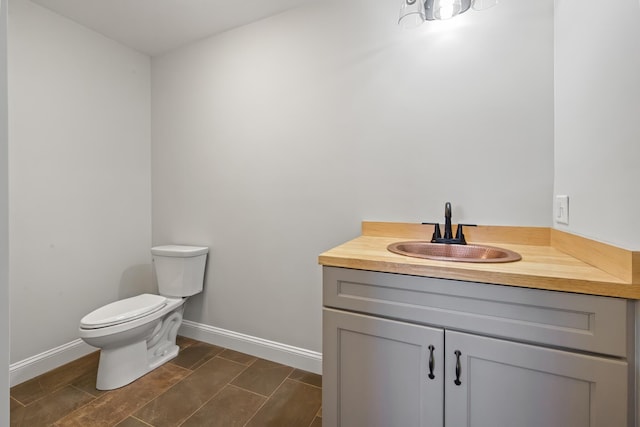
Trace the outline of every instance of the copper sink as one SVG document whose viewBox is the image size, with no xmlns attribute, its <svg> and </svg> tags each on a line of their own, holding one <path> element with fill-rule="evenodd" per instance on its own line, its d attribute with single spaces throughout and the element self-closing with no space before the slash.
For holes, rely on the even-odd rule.
<svg viewBox="0 0 640 427">
<path fill-rule="evenodd" d="M 393 253 L 407 256 L 435 260 L 480 263 L 499 263 L 512 262 L 521 260 L 521 256 L 517 253 L 506 249 L 489 246 L 473 244 L 464 245 L 432 243 L 428 241 L 404 241 L 391 244 L 386 248 Z"/>
</svg>

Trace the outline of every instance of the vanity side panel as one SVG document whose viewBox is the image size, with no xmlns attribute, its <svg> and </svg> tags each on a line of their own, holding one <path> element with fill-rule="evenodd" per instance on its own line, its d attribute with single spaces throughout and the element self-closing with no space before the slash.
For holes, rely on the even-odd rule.
<svg viewBox="0 0 640 427">
<path fill-rule="evenodd" d="M 640 423 L 640 299 L 633 301 L 629 301 L 630 312 L 629 316 L 630 330 L 629 335 L 630 347 L 631 349 L 629 355 L 630 377 L 629 409 L 632 414 L 632 418 L 634 422 L 629 424 L 637 427 Z"/>
</svg>

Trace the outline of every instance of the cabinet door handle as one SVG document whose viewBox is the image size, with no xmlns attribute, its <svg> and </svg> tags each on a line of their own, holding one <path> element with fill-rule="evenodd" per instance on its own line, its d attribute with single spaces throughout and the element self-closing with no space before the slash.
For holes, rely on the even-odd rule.
<svg viewBox="0 0 640 427">
<path fill-rule="evenodd" d="M 456 356 L 456 365 L 455 370 L 456 378 L 453 383 L 457 386 L 459 386 L 462 384 L 460 380 L 461 372 L 461 364 L 460 360 L 461 352 L 457 349 L 454 353 Z"/>
<path fill-rule="evenodd" d="M 429 349 L 430 353 L 429 358 L 429 371 L 428 378 L 432 380 L 435 379 L 434 371 L 435 367 L 434 351 L 435 349 L 433 345 L 429 345 L 428 349 Z"/>
</svg>

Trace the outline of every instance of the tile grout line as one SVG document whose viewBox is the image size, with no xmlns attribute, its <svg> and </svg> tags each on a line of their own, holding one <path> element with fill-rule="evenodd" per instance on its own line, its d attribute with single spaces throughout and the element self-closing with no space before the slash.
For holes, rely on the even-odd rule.
<svg viewBox="0 0 640 427">
<path fill-rule="evenodd" d="M 180 348 L 180 350 L 183 350 L 189 347 L 190 347 L 196 343 L 196 341 L 194 340 L 189 339 L 188 345 L 187 343 L 183 348 Z"/>
<path fill-rule="evenodd" d="M 62 385 L 61 385 L 56 388 L 53 389 L 37 399 L 27 404 L 25 404 L 17 399 L 16 397 L 10 396 L 12 398 L 17 402 L 21 404 L 22 404 L 23 407 L 28 407 L 34 404 L 64 388 L 68 386 L 72 386 L 72 384 L 70 383 L 66 383 Z"/>
<path fill-rule="evenodd" d="M 187 421 L 196 413 L 201 409 L 222 392 L 226 388 L 224 387 L 228 386 L 232 384 L 230 383 L 243 373 L 249 368 L 249 366 L 230 360 L 224 358 L 217 355 L 210 359 L 211 360 L 216 358 L 236 364 L 241 366 L 244 368 L 235 376 L 228 382 L 223 386 L 213 395 L 194 411 L 178 424 L 178 427 L 183 425 Z M 206 363 L 210 361 L 204 362 Z"/>
<path fill-rule="evenodd" d="M 154 426 L 132 415 L 130 415 L 126 418 L 131 418 L 142 423 L 147 426 L 151 427 L 155 427 Z M 125 418 L 123 421 L 125 421 L 127 419 Z M 122 421 L 120 422 L 121 424 L 122 422 Z"/>
<path fill-rule="evenodd" d="M 322 386 L 319 387 L 313 384 L 311 384 L 292 378 L 291 379 L 289 375 L 288 379 L 295 382 L 308 386 L 313 387 L 317 389 L 322 390 Z M 322 400 L 320 406 L 315 412 L 308 427 L 311 427 L 315 421 L 316 418 L 322 418 L 317 415 L 320 410 L 321 410 L 322 406 Z M 291 373 L 295 372 L 295 368 L 293 372 Z"/>
<path fill-rule="evenodd" d="M 262 408 L 266 405 L 270 398 L 269 397 L 264 400 L 264 401 L 256 410 L 242 427 L 246 427 L 255 417 Z"/>
<path fill-rule="evenodd" d="M 288 379 L 295 382 L 309 386 L 322 390 L 322 386 L 317 386 L 313 384 L 310 384 L 306 382 L 296 379 L 288 377 L 287 379 Z"/>
<path fill-rule="evenodd" d="M 92 399 L 70 412 L 64 415 L 56 420 L 51 424 L 53 425 L 64 418 L 94 402 L 99 398 L 95 396 L 94 396 L 87 392 L 83 390 L 81 390 L 73 384 L 68 385 L 92 397 Z M 110 393 L 110 391 L 105 392 L 107 393 L 102 394 L 102 397 L 103 396 Z"/>
<path fill-rule="evenodd" d="M 194 374 L 195 370 L 193 370 L 174 364 L 171 365 L 178 368 L 183 370 L 188 371 L 188 374 L 159 394 L 138 407 L 129 414 L 128 413 L 127 417 L 132 417 L 143 422 L 148 425 L 151 425 L 144 421 L 134 416 L 133 414 L 166 393 L 180 383 Z M 160 367 L 165 365 L 171 363 L 171 360 L 164 364 L 159 366 Z M 125 418 L 121 422 L 127 419 Z M 138 380 L 136 379 L 134 382 Z"/>
<path fill-rule="evenodd" d="M 106 394 L 110 392 L 111 391 L 107 391 L 100 396 L 95 396 L 88 392 L 84 390 L 83 390 L 71 383 L 69 383 L 68 386 L 70 386 L 75 389 L 79 391 L 92 397 L 93 399 L 94 400 L 101 396 Z"/>
<path fill-rule="evenodd" d="M 314 415 L 308 427 L 311 427 L 314 423 L 316 418 L 318 418 L 317 415 Z"/>
<path fill-rule="evenodd" d="M 50 423 L 51 426 L 55 425 L 59 421 L 68 416 L 90 404 L 94 402 L 98 398 L 85 391 L 80 389 L 71 383 L 69 383 L 55 390 L 57 391 L 62 389 L 66 387 L 70 387 L 78 391 L 91 397 L 91 399 L 84 404 L 63 415 Z M 51 392 L 46 396 L 33 402 L 34 403 L 44 398 L 53 394 L 55 392 Z"/>
<path fill-rule="evenodd" d="M 25 405 L 21 402 L 12 396 L 10 396 L 10 400 L 14 400 L 17 403 L 22 407 L 26 407 L 26 405 Z"/>
<path fill-rule="evenodd" d="M 125 421 L 127 417 L 131 417 L 153 427 L 152 425 L 143 420 L 138 418 L 134 414 L 161 396 L 168 392 L 179 384 L 186 379 L 194 375 L 195 371 L 172 363 L 172 366 L 185 370 L 190 372 L 178 381 L 156 396 L 142 404 L 132 412 L 119 422 Z M 169 361 L 164 364 L 158 367 L 171 363 L 171 361 Z"/>
<path fill-rule="evenodd" d="M 247 368 L 253 365 L 258 359 L 259 358 L 254 357 L 253 356 L 254 360 L 247 364 L 242 363 L 232 359 L 226 358 L 225 357 L 221 355 L 224 351 L 218 355 L 216 356 L 219 357 L 225 360 L 231 361 L 242 365 L 246 366 Z"/>
<path fill-rule="evenodd" d="M 286 381 L 294 370 L 294 368 L 291 368 L 291 371 L 282 381 L 272 392 L 254 413 L 242 427 L 246 427 L 255 417 L 258 413 L 267 403 L 273 396 L 276 392 L 276 391 L 282 387 L 282 386 Z"/>
<path fill-rule="evenodd" d="M 241 391 L 249 393 L 265 399 L 266 400 L 267 400 L 271 397 L 263 395 L 254 391 L 246 389 L 242 387 L 238 386 L 234 384 L 229 383 L 228 386 L 232 387 Z"/>
</svg>

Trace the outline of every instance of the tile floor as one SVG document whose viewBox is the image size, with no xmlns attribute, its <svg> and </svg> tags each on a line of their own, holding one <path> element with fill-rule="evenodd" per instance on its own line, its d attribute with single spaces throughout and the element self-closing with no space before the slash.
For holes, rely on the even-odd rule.
<svg viewBox="0 0 640 427">
<path fill-rule="evenodd" d="M 186 427 L 207 426 L 234 426 L 321 427 L 321 376 L 226 349 L 179 336 L 180 354 L 176 358 L 127 386 L 108 392 L 95 390 L 98 356 L 97 352 L 11 388 L 10 418 L 12 427 L 65 426 L 91 427 L 95 426 L 148 427 L 182 426 Z"/>
</svg>

